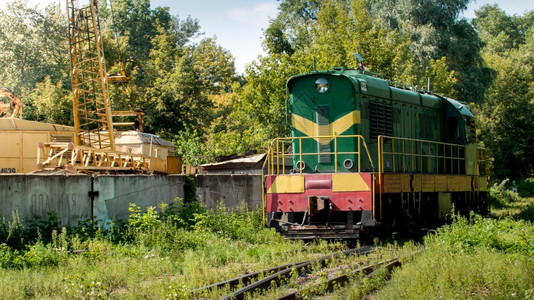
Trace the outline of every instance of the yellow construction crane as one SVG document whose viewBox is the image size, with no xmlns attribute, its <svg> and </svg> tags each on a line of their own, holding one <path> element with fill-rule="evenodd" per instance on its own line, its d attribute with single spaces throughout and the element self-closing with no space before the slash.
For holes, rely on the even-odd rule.
<svg viewBox="0 0 534 300">
<path fill-rule="evenodd" d="M 115 151 L 114 125 L 112 119 L 113 114 L 110 105 L 108 83 L 127 82 L 130 78 L 126 74 L 121 62 L 121 73 L 108 75 L 106 71 L 97 0 L 91 0 L 88 6 L 79 9 L 77 0 L 67 0 L 68 23 L 71 64 L 71 76 L 74 126 L 76 131 L 76 137 L 74 143 L 40 143 L 38 154 L 38 168 L 42 169 L 47 166 L 64 166 L 81 170 L 114 170 L 127 169 L 150 170 L 150 163 L 153 158 L 138 154 L 126 153 Z M 130 112 L 122 112 L 114 115 L 125 116 L 132 115 L 137 117 L 137 124 L 141 120 L 140 126 L 142 131 L 142 117 L 145 112 L 134 111 Z"/>
<path fill-rule="evenodd" d="M 69 0 L 67 4 L 69 39 L 71 63 L 71 75 L 74 125 L 77 133 L 75 145 L 84 145 L 93 148 L 115 150 L 114 144 L 113 129 L 106 69 L 103 48 L 97 2 L 96 0 L 90 0 L 90 5 L 83 8 L 77 8 L 77 0 Z"/>
</svg>

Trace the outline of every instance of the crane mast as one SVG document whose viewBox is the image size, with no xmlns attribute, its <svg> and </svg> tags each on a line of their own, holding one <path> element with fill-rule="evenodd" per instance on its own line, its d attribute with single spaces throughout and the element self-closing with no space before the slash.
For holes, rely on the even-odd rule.
<svg viewBox="0 0 534 300">
<path fill-rule="evenodd" d="M 105 62 L 98 10 L 97 0 L 90 0 L 89 7 L 77 8 L 77 0 L 67 0 L 68 25 L 71 65 L 72 98 L 73 102 L 73 116 L 76 133 L 75 145 L 101 149 L 115 150 L 114 135 Z"/>
<path fill-rule="evenodd" d="M 151 161 L 166 167 L 166 162 L 158 162 L 160 159 L 138 153 L 116 151 L 114 129 L 110 104 L 108 84 L 126 82 L 131 78 L 125 74 L 122 64 L 120 74 L 107 75 L 102 40 L 97 0 L 89 0 L 89 5 L 79 9 L 77 0 L 67 0 L 68 29 L 71 66 L 71 74 L 74 125 L 76 134 L 73 143 L 55 142 L 42 142 L 38 144 L 37 169 L 62 167 L 83 171 L 113 170 L 118 171 L 143 171 L 152 170 L 157 167 L 151 167 Z M 136 116 L 141 119 L 144 111 L 122 111 L 115 115 L 122 116 Z M 117 125 L 130 125 L 130 123 L 118 123 Z"/>
</svg>

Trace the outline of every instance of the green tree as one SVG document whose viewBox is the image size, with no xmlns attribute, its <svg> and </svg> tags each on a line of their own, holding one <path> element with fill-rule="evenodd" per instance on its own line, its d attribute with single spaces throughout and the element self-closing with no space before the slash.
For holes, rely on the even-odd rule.
<svg viewBox="0 0 534 300">
<path fill-rule="evenodd" d="M 494 159 L 494 166 L 493 173 L 495 178 L 511 178 L 518 179 L 530 176 L 534 173 L 534 153 L 531 148 L 534 143 L 534 101 L 534 63 L 534 48 L 534 44 L 521 46 L 507 57 L 489 54 L 485 57 L 491 67 L 497 71 L 496 83 L 490 88 L 487 99 L 482 108 L 480 119 L 482 127 L 482 137 L 489 150 L 491 155 Z"/>
<path fill-rule="evenodd" d="M 475 12 L 476 17 L 473 21 L 474 26 L 478 31 L 480 37 L 486 44 L 483 51 L 503 54 L 508 50 L 518 48 L 520 44 L 524 43 L 525 39 L 524 33 L 520 28 L 519 22 L 521 19 L 517 17 L 509 16 L 495 4 L 493 5 L 485 5 Z"/>
<path fill-rule="evenodd" d="M 222 142 L 225 148 L 237 153 L 242 153 L 248 150 L 266 147 L 267 141 L 275 137 L 288 136 L 290 128 L 286 122 L 285 100 L 286 96 L 286 81 L 295 74 L 312 71 L 312 67 L 315 63 L 317 69 L 329 69 L 335 66 L 344 66 L 355 67 L 357 63 L 353 54 L 357 52 L 367 54 L 376 51 L 382 51 L 380 55 L 369 58 L 369 64 L 375 72 L 386 72 L 388 76 L 400 75 L 403 71 L 399 63 L 408 52 L 403 39 L 398 33 L 385 31 L 379 24 L 373 24 L 361 0 L 351 6 L 345 1 L 332 0 L 323 2 L 309 1 L 283 1 L 280 6 L 281 11 L 279 16 L 273 20 L 269 28 L 278 31 L 278 38 L 273 38 L 272 32 L 266 31 L 265 43 L 270 53 L 249 65 L 247 69 L 246 84 L 237 89 L 238 97 L 233 99 L 231 103 L 232 111 L 227 119 L 231 123 L 220 127 L 221 131 L 214 132 L 209 139 Z M 287 27 L 279 27 L 284 22 L 290 23 Z"/>
<path fill-rule="evenodd" d="M 292 55 L 298 49 L 302 49 L 308 46 L 312 41 L 312 28 L 315 23 L 322 2 L 318 0 L 285 0 L 280 2 L 279 13 L 266 30 L 265 35 L 264 44 L 269 53 L 274 54 L 287 54 Z"/>
<path fill-rule="evenodd" d="M 43 11 L 28 7 L 24 1 L 15 1 L 7 4 L 7 9 L 0 11 L 0 65 L 0 85 L 10 87 L 23 101 L 27 106 L 31 107 L 32 103 L 30 92 L 47 77 L 53 82 L 64 80 L 68 73 L 67 42 L 66 34 L 67 32 L 65 20 L 58 6 L 49 6 Z M 31 109 L 27 109 L 24 114 L 31 117 Z"/>
<path fill-rule="evenodd" d="M 410 51 L 416 63 L 424 68 L 430 68 L 429 61 L 436 60 L 446 57 L 448 69 L 453 71 L 456 79 L 455 88 L 459 100 L 470 102 L 482 102 L 486 91 L 491 83 L 492 77 L 492 72 L 485 64 L 480 52 L 483 45 L 474 28 L 467 20 L 459 18 L 461 12 L 467 8 L 469 0 L 455 0 L 451 1 L 431 0 L 402 0 L 398 1 L 378 0 L 368 0 L 372 15 L 385 21 L 391 28 L 401 30 L 410 36 Z"/>
<path fill-rule="evenodd" d="M 534 10 L 522 16 L 508 16 L 497 5 L 483 7 L 475 13 L 477 17 L 473 22 L 486 46 L 483 50 L 484 58 L 490 68 L 495 70 L 496 78 L 488 92 L 485 103 L 479 105 L 479 121 L 482 138 L 494 160 L 493 176 L 500 179 L 509 178 L 518 179 L 533 175 L 534 169 L 534 158 L 531 146 L 534 142 L 534 100 L 534 21 Z"/>
<path fill-rule="evenodd" d="M 155 132 L 169 138 L 188 127 L 202 135 L 213 119 L 212 111 L 215 107 L 209 95 L 218 94 L 230 89 L 232 80 L 235 75 L 235 69 L 232 56 L 224 49 L 216 44 L 214 39 L 204 39 L 197 45 L 189 45 L 180 50 L 169 45 L 174 41 L 171 35 L 159 35 L 154 43 L 155 47 L 151 52 L 151 59 L 147 65 L 148 73 L 153 80 L 153 87 L 147 90 L 146 96 L 149 113 L 147 123 Z"/>
<path fill-rule="evenodd" d="M 73 126 L 72 111 L 72 96 L 70 90 L 70 82 L 66 83 L 59 81 L 54 84 L 48 75 L 42 82 L 37 83 L 34 89 L 28 94 L 28 98 L 32 100 L 31 104 L 25 112 L 27 119 L 46 122 Z"/>
</svg>

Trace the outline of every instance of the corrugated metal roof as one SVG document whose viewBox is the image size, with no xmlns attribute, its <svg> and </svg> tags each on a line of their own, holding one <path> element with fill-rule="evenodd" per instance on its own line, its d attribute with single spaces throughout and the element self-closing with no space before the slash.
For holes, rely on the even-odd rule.
<svg viewBox="0 0 534 300">
<path fill-rule="evenodd" d="M 242 158 L 239 158 L 226 161 L 217 163 L 205 164 L 201 165 L 200 167 L 206 168 L 230 165 L 243 164 L 254 164 L 260 162 L 265 158 L 266 154 L 267 153 L 261 153 L 263 154 L 258 154 Z"/>
<path fill-rule="evenodd" d="M 139 132 L 131 130 L 132 131 L 123 131 L 117 132 L 115 138 L 115 142 L 117 145 L 140 144 L 148 144 L 152 143 L 152 144 L 165 146 L 174 148 L 174 144 L 153 134 Z"/>
</svg>

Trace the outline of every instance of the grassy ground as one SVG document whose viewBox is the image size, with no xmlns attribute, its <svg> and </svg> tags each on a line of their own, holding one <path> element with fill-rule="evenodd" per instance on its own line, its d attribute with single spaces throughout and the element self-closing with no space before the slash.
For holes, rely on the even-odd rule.
<svg viewBox="0 0 534 300">
<path fill-rule="evenodd" d="M 90 227 L 62 232 L 53 231 L 48 239 L 44 234 L 30 246 L 21 246 L 20 239 L 29 239 L 29 235 L 13 224 L 4 226 L 3 241 L 9 242 L 0 246 L 0 299 L 41 298 L 93 299 L 116 298 L 180 299 L 191 297 L 190 290 L 250 272 L 286 263 L 295 262 L 312 258 L 322 253 L 347 249 L 345 244 L 320 242 L 307 243 L 285 240 L 273 230 L 261 228 L 261 213 L 242 210 L 229 215 L 221 208 L 216 212 L 210 212 L 197 205 L 189 205 L 178 210 L 173 207 L 164 207 L 162 213 L 150 208 L 147 213 L 141 213 L 138 207 L 131 207 L 131 217 L 125 225 L 115 225 L 111 231 L 102 232 Z M 222 292 L 203 295 L 208 298 L 217 298 Z M 78 253 L 72 250 L 85 250 Z"/>
<path fill-rule="evenodd" d="M 439 228 L 435 234 L 428 235 L 421 247 L 424 251 L 412 258 L 405 260 L 403 266 L 394 272 L 390 281 L 386 282 L 386 273 L 373 281 L 363 283 L 357 281 L 329 297 L 335 299 L 358 299 L 365 297 L 376 299 L 534 299 L 534 198 L 522 197 L 501 185 L 491 188 L 491 215 L 489 219 L 474 215 L 469 218 L 456 217 L 452 224 Z M 406 252 L 401 246 L 400 253 Z"/>
<path fill-rule="evenodd" d="M 308 243 L 285 240 L 277 233 L 261 227 L 261 214 L 244 209 L 228 214 L 223 208 L 211 213 L 195 203 L 182 206 L 166 206 L 142 213 L 138 207 L 132 206 L 130 218 L 125 224 L 114 224 L 110 230 L 103 231 L 89 222 L 80 228 L 60 229 L 53 217 L 46 220 L 38 220 L 25 229 L 17 221 L 0 225 L 0 270 L 0 299 L 42 298 L 95 299 L 107 298 L 134 299 L 142 298 L 175 299 L 192 298 L 190 290 L 239 275 L 286 263 L 295 262 L 316 257 L 323 253 L 348 249 L 346 244 L 339 242 L 328 243 L 319 241 Z M 494 298 L 498 299 L 521 298 L 534 299 L 534 235 L 533 218 L 534 198 L 521 197 L 501 187 L 494 187 L 492 191 L 492 218 L 473 216 L 469 218 L 456 217 L 452 224 L 439 229 L 419 244 L 410 242 L 383 244 L 383 251 L 369 258 L 365 263 L 371 263 L 392 255 L 404 257 L 415 250 L 425 250 L 415 256 L 403 259 L 403 267 L 395 271 L 388 282 L 386 271 L 371 281 L 355 277 L 350 285 L 326 297 L 333 299 L 359 299 L 363 297 L 382 299 Z M 251 297 L 267 299 L 282 295 L 281 290 Z M 225 291 L 203 293 L 204 298 L 219 298 Z M 299 282 L 289 280 L 289 288 L 299 289 Z M 348 262 L 340 260 L 331 264 Z"/>
</svg>

